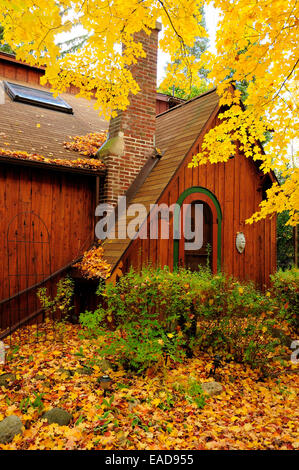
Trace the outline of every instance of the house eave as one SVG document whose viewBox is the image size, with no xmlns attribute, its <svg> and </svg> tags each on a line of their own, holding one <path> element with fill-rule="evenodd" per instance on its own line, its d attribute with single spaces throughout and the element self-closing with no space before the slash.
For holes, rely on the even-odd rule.
<svg viewBox="0 0 299 470">
<path fill-rule="evenodd" d="M 94 169 L 74 167 L 69 166 L 60 164 L 42 162 L 22 159 L 20 158 L 16 158 L 9 156 L 0 156 L 0 163 L 4 164 L 22 166 L 45 170 L 68 173 L 85 175 L 88 176 L 103 176 L 107 173 L 105 168 L 101 169 Z"/>
</svg>

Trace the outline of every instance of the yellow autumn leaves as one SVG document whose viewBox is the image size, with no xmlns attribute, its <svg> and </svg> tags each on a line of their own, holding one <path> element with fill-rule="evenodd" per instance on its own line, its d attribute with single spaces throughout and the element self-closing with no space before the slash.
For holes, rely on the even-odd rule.
<svg viewBox="0 0 299 470">
<path fill-rule="evenodd" d="M 22 160 L 27 160 L 35 162 L 41 162 L 47 164 L 53 164 L 61 166 L 77 168 L 82 168 L 94 170 L 99 170 L 105 167 L 103 163 L 99 160 L 88 158 L 81 158 L 70 160 L 72 159 L 52 158 L 46 157 L 40 154 L 26 152 L 17 150 L 13 151 L 1 148 L 0 149 L 0 156 L 7 157 L 16 158 Z"/>
<path fill-rule="evenodd" d="M 105 141 L 108 135 L 104 132 L 94 132 L 81 136 L 73 136 L 75 137 L 69 136 L 72 141 L 64 142 L 64 147 L 69 150 L 73 150 L 78 152 L 82 155 L 90 157 L 94 157 L 99 149 Z"/>
<path fill-rule="evenodd" d="M 78 268 L 84 277 L 91 279 L 100 279 L 98 278 L 106 279 L 110 276 L 111 270 L 111 266 L 104 258 L 104 248 L 100 245 L 92 248 L 84 253 L 82 260 L 73 266 Z M 111 319 L 107 319 L 112 322 L 112 316 Z"/>
<path fill-rule="evenodd" d="M 221 19 L 218 26 L 216 42 L 217 54 L 205 53 L 199 60 L 187 54 L 185 45 L 192 47 L 195 37 L 202 37 L 206 34 L 200 24 L 202 6 L 212 1 L 181 0 L 162 2 L 158 0 L 116 0 L 112 3 L 105 0 L 90 0 L 86 2 L 71 0 L 42 0 L 38 2 L 31 0 L 0 0 L 0 23 L 4 28 L 4 40 L 14 48 L 17 58 L 31 64 L 46 66 L 46 72 L 42 83 L 48 81 L 57 93 L 65 91 L 71 84 L 79 88 L 79 95 L 88 98 L 95 94 L 97 108 L 107 117 L 114 115 L 116 109 L 124 109 L 129 103 L 129 95 L 138 93 L 139 88 L 128 67 L 144 56 L 141 44 L 134 42 L 134 33 L 143 29 L 149 33 L 159 18 L 165 27 L 160 40 L 160 48 L 171 55 L 171 63 L 180 58 L 180 65 L 175 64 L 175 72 L 170 66 L 166 80 L 174 78 L 176 86 L 185 88 L 198 79 L 198 70 L 204 66 L 210 71 L 208 78 L 210 86 L 216 85 L 223 106 L 222 123 L 207 134 L 201 151 L 194 159 L 193 164 L 226 162 L 231 154 L 236 155 L 236 145 L 248 157 L 261 161 L 261 169 L 266 173 L 272 170 L 288 171 L 288 182 L 268 193 L 268 201 L 264 202 L 259 213 L 250 219 L 249 223 L 285 209 L 290 211 L 290 225 L 298 224 L 299 191 L 297 170 L 287 170 L 287 165 L 296 168 L 298 156 L 295 147 L 298 130 L 298 31 L 299 3 L 289 0 L 260 0 L 256 3 L 249 0 L 214 0 L 214 6 L 219 10 Z M 79 23 L 88 33 L 87 41 L 79 50 L 61 57 L 56 34 L 68 32 Z M 237 82 L 247 83 L 245 109 L 241 106 L 239 90 L 232 91 L 231 84 Z M 257 143 L 263 141 L 266 132 L 271 134 L 271 139 L 265 147 L 266 155 Z M 121 42 L 126 47 L 121 51 Z M 72 15 L 67 11 L 72 8 Z"/>
<path fill-rule="evenodd" d="M 139 88 L 128 67 L 145 55 L 141 45 L 133 40 L 134 33 L 144 30 L 148 33 L 156 26 L 156 21 L 161 20 L 165 28 L 159 46 L 166 52 L 175 55 L 177 50 L 184 51 L 184 45 L 193 46 L 194 37 L 205 34 L 204 30 L 199 24 L 201 18 L 200 3 L 194 0 L 183 0 L 179 1 L 169 0 L 166 4 L 160 1 L 116 0 L 111 3 L 106 0 L 91 0 L 87 2 L 68 0 L 44 0 L 37 2 L 30 0 L 0 0 L 0 23 L 4 28 L 4 41 L 12 46 L 16 53 L 17 58 L 33 65 L 46 66 L 46 73 L 42 79 L 43 83 L 49 82 L 56 93 L 65 91 L 70 84 L 79 88 L 79 95 L 88 98 L 95 93 L 96 105 L 106 117 L 110 117 L 118 109 L 124 109 L 129 103 L 129 94 L 138 92 Z M 63 57 L 59 56 L 59 34 L 68 32 L 80 24 L 88 34 L 86 42 L 80 49 Z M 192 60 L 185 56 L 184 60 L 190 68 L 193 67 Z M 122 52 L 120 43 L 125 46 Z"/>
<path fill-rule="evenodd" d="M 217 32 L 217 55 L 209 53 L 202 58 L 210 72 L 208 78 L 217 86 L 221 105 L 228 106 L 222 114 L 223 122 L 207 134 L 201 152 L 193 159 L 193 165 L 209 162 L 227 161 L 230 155 L 235 155 L 238 148 L 246 156 L 260 161 L 264 173 L 275 170 L 279 171 L 286 180 L 279 188 L 275 186 L 268 192 L 268 199 L 263 202 L 259 212 L 253 215 L 247 222 L 251 223 L 274 213 L 290 210 L 289 224 L 296 225 L 299 220 L 298 150 L 296 149 L 298 134 L 298 28 L 299 4 L 290 0 L 282 0 L 251 2 L 247 0 L 215 0 L 214 5 L 221 10 L 221 19 Z M 240 105 L 240 91 L 232 89 L 232 84 L 244 81 L 243 85 L 247 84 L 246 90 L 245 109 Z M 266 155 L 257 143 L 265 141 L 265 133 L 272 137 L 265 147 Z"/>
</svg>

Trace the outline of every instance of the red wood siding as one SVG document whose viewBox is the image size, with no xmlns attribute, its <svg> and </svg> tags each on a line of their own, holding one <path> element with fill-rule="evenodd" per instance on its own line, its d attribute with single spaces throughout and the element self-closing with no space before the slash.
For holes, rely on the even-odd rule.
<svg viewBox="0 0 299 470">
<path fill-rule="evenodd" d="M 33 85 L 40 85 L 40 79 L 45 73 L 44 69 L 30 66 L 14 59 L 0 52 L 0 76 L 8 80 L 14 80 L 19 81 Z M 79 89 L 72 85 L 67 89 L 67 93 L 78 94 Z M 48 84 L 44 86 L 49 86 Z"/>
<path fill-rule="evenodd" d="M 192 155 L 198 151 L 202 142 L 202 137 L 200 137 L 197 147 L 193 148 L 193 153 L 188 155 L 160 197 L 158 203 L 174 204 L 182 192 L 193 186 L 200 186 L 209 190 L 215 195 L 219 202 L 222 212 L 221 266 L 222 270 L 242 280 L 252 280 L 260 287 L 269 283 L 269 276 L 276 268 L 276 221 L 275 217 L 251 225 L 245 224 L 245 220 L 251 216 L 257 209 L 262 199 L 262 194 L 260 190 L 261 177 L 254 163 L 239 153 L 226 163 L 209 164 L 189 169 L 188 164 L 192 159 Z M 139 269 L 142 265 L 150 262 L 154 265 L 167 265 L 173 269 L 173 249 L 172 228 L 171 226 L 170 240 L 134 240 L 122 258 L 125 271 L 131 265 Z M 242 254 L 238 253 L 235 246 L 235 240 L 237 232 L 244 232 L 246 239 L 246 247 Z M 149 224 L 147 220 L 148 231 L 149 233 Z M 216 124 L 215 118 L 212 125 Z"/>
<path fill-rule="evenodd" d="M 0 262 L 0 300 L 5 299 L 41 281 L 75 259 L 91 246 L 94 236 L 95 182 L 95 178 L 86 176 L 27 168 L 19 166 L 1 164 L 0 169 Z M 32 309 L 23 307 L 24 315 L 28 309 L 31 314 Z M 4 313 L 0 329 L 6 326 L 3 322 Z M 35 304 L 35 299 L 28 300 Z M 18 311 L 18 321 L 21 319 Z"/>
</svg>

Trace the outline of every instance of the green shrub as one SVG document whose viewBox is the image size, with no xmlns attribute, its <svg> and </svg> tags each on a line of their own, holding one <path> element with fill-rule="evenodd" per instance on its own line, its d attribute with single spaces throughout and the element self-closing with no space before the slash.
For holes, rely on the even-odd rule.
<svg viewBox="0 0 299 470">
<path fill-rule="evenodd" d="M 57 284 L 57 289 L 55 297 L 51 298 L 48 294 L 47 287 L 38 288 L 37 295 L 41 304 L 44 309 L 47 318 L 55 318 L 58 312 L 60 318 L 66 319 L 70 313 L 73 308 L 72 302 L 74 291 L 74 281 L 70 277 L 66 276 L 66 277 L 59 280 Z"/>
<path fill-rule="evenodd" d="M 225 317 L 212 321 L 210 320 L 200 321 L 196 340 L 196 344 L 200 350 L 212 350 L 213 354 L 218 354 L 225 359 L 247 364 L 253 367 L 259 367 L 263 368 L 269 361 L 269 354 L 274 352 L 276 347 L 279 346 L 279 341 L 272 337 L 271 330 L 274 320 L 264 314 L 260 318 L 250 315 L 246 318 L 238 317 Z"/>
<path fill-rule="evenodd" d="M 176 273 L 172 273 L 168 270 L 157 269 L 157 270 L 146 269 L 141 273 L 137 273 L 132 270 L 115 285 L 109 284 L 99 286 L 98 293 L 106 301 L 94 313 L 86 312 L 80 315 L 80 322 L 91 334 L 105 338 L 98 353 L 102 356 L 117 356 L 119 362 L 127 368 L 140 372 L 154 364 L 164 361 L 169 357 L 174 360 L 180 360 L 184 354 L 187 336 L 179 326 L 179 322 L 186 324 L 184 320 L 190 316 L 191 301 L 189 297 L 187 282 L 188 273 L 181 277 Z M 107 330 L 107 325 L 113 325 L 114 331 Z"/>
<path fill-rule="evenodd" d="M 293 227 L 286 224 L 290 216 L 289 211 L 283 211 L 277 215 L 277 264 L 278 268 L 283 269 L 290 269 L 294 261 L 294 254 L 293 231 Z"/>
<path fill-rule="evenodd" d="M 282 318 L 287 320 L 297 331 L 299 327 L 299 268 L 293 268 L 286 271 L 279 270 L 275 274 L 271 276 L 272 286 L 271 292 L 277 303 L 280 309 L 280 314 Z"/>
<path fill-rule="evenodd" d="M 144 268 L 142 272 L 131 271 L 120 279 L 118 284 L 101 284 L 97 290 L 103 302 L 95 312 L 86 312 L 80 315 L 80 322 L 91 335 L 101 338 L 99 356 L 114 356 L 125 368 L 140 372 L 151 366 L 164 363 L 169 356 L 173 361 L 181 360 L 185 354 L 192 355 L 196 349 L 220 354 L 224 357 L 249 364 L 254 367 L 265 365 L 279 342 L 271 337 L 271 327 L 275 322 L 274 316 L 277 309 L 276 299 L 268 292 L 264 294 L 255 289 L 252 283 L 241 283 L 221 273 L 213 276 L 206 267 L 195 272 L 191 272 L 182 268 L 172 273 L 167 269 Z"/>
<path fill-rule="evenodd" d="M 191 377 L 189 380 L 188 387 L 186 391 L 186 396 L 188 401 L 194 402 L 197 406 L 198 408 L 202 408 L 204 407 L 206 403 L 205 396 L 200 383 L 197 382 L 194 378 L 195 377 Z"/>
</svg>

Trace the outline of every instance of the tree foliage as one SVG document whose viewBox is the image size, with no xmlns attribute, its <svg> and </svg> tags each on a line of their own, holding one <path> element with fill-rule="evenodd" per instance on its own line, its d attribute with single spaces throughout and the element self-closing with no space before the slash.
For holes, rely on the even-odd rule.
<svg viewBox="0 0 299 470">
<path fill-rule="evenodd" d="M 223 121 L 217 128 L 210 131 L 205 140 L 202 152 L 194 158 L 194 164 L 207 162 L 227 161 L 230 155 L 235 153 L 237 142 L 246 156 L 262 161 L 261 169 L 265 172 L 279 168 L 286 181 L 279 188 L 276 183 L 268 191 L 268 199 L 262 202 L 261 210 L 252 217 L 249 222 L 265 217 L 269 214 L 278 213 L 289 210 L 288 224 L 296 225 L 299 220 L 299 168 L 288 168 L 290 148 L 295 141 L 298 130 L 298 112 L 297 107 L 298 85 L 298 51 L 297 47 L 299 6 L 297 2 L 276 0 L 271 2 L 264 0 L 253 2 L 246 0 L 239 0 L 232 2 L 228 0 L 217 0 L 213 3 L 220 9 L 222 16 L 217 32 L 217 57 L 206 53 L 206 58 L 210 72 L 209 77 L 217 85 L 222 105 L 227 106 L 222 114 Z M 244 81 L 248 83 L 244 111 L 240 102 L 241 91 L 230 86 Z M 263 142 L 265 134 L 270 131 L 273 137 L 265 146 L 265 155 L 257 142 Z M 294 162 L 297 156 L 293 154 Z"/>
<path fill-rule="evenodd" d="M 13 54 L 13 50 L 12 49 L 8 44 L 3 41 L 3 35 L 4 29 L 0 24 L 0 52 L 8 53 Z"/>
<path fill-rule="evenodd" d="M 277 220 L 277 264 L 278 268 L 284 269 L 288 269 L 293 265 L 294 261 L 293 231 L 293 227 L 285 225 L 289 218 L 289 214 L 287 210 L 279 214 Z"/>
<path fill-rule="evenodd" d="M 206 37 L 206 30 L 201 24 L 202 5 L 211 3 L 211 0 L 125 0 L 39 0 L 0 0 L 0 22 L 4 29 L 4 41 L 16 51 L 17 58 L 31 64 L 47 66 L 43 82 L 49 82 L 56 92 L 64 92 L 71 83 L 79 88 L 81 96 L 91 97 L 95 91 L 96 107 L 108 117 L 116 114 L 116 109 L 125 109 L 129 102 L 129 94 L 138 92 L 139 88 L 132 75 L 129 67 L 145 54 L 140 43 L 134 42 L 134 33 L 144 29 L 148 34 L 160 19 L 164 27 L 160 42 L 161 49 L 169 54 L 174 68 L 170 67 L 168 74 L 175 73 L 177 86 L 183 90 L 195 84 L 202 66 L 211 71 L 207 77 L 212 85 L 216 85 L 223 108 L 222 123 L 207 134 L 201 152 L 194 157 L 193 165 L 227 161 L 230 155 L 235 153 L 237 142 L 246 156 L 262 161 L 261 168 L 265 173 L 278 168 L 287 179 L 281 187 L 274 185 L 268 192 L 268 199 L 264 201 L 260 212 L 251 218 L 250 223 L 273 213 L 288 210 L 290 215 L 288 223 L 294 225 L 299 222 L 299 168 L 287 168 L 289 146 L 295 140 L 298 129 L 297 97 L 298 93 L 298 52 L 297 43 L 298 31 L 299 3 L 292 0 L 261 0 L 254 2 L 247 0 L 213 0 L 222 15 L 217 33 L 217 54 L 204 53 L 199 60 L 191 51 L 196 38 Z M 62 54 L 58 33 L 69 32 L 80 25 L 84 27 L 87 37 L 78 50 Z M 248 83 L 244 110 L 240 103 L 241 91 L 230 86 L 243 81 Z M 257 142 L 264 141 L 264 134 L 272 131 L 272 139 L 267 143 L 264 154 Z"/>
<path fill-rule="evenodd" d="M 180 48 L 177 52 L 177 58 L 175 58 L 173 62 L 168 63 L 166 69 L 166 76 L 160 85 L 159 90 L 164 93 L 175 96 L 182 99 L 190 99 L 207 91 L 208 87 L 207 79 L 208 71 L 204 65 L 199 68 L 195 76 L 189 76 L 186 65 L 182 61 L 181 56 L 181 52 Z M 193 46 L 186 47 L 189 58 L 193 57 L 200 63 L 202 54 L 207 51 L 209 42 L 208 37 L 196 37 Z M 206 24 L 203 6 L 200 11 L 201 15 L 200 25 L 206 30 Z M 177 82 L 181 83 L 178 87 Z"/>
</svg>

